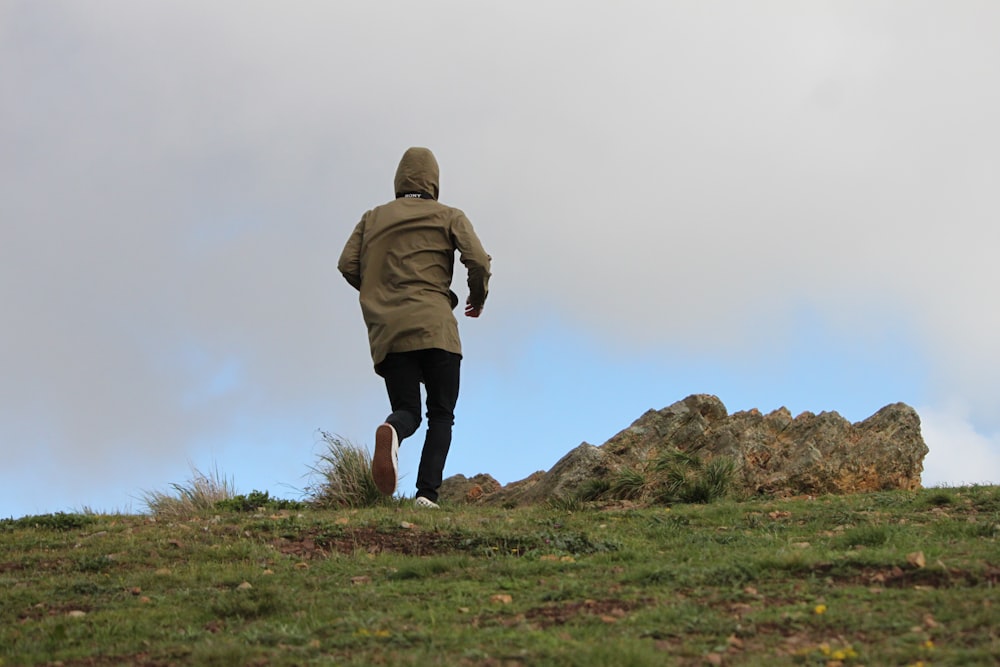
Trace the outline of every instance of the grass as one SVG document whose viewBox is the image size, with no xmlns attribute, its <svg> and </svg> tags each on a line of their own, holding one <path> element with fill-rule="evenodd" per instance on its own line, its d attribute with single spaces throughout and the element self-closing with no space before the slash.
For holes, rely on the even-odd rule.
<svg viewBox="0 0 1000 667">
<path fill-rule="evenodd" d="M 736 460 L 725 456 L 704 460 L 698 455 L 672 448 L 665 451 L 643 469 L 625 468 L 618 472 L 611 481 L 595 480 L 582 486 L 576 497 L 581 500 L 590 501 L 605 499 L 633 500 L 642 502 L 669 505 L 675 503 L 709 503 L 729 496 L 737 473 Z"/>
<path fill-rule="evenodd" d="M 332 434 L 322 431 L 320 433 L 326 448 L 319 456 L 319 464 L 313 467 L 312 471 L 319 481 L 309 490 L 313 504 L 319 507 L 333 508 L 354 507 L 369 507 L 394 503 L 380 493 L 371 474 L 371 456 L 368 451 Z"/>
<path fill-rule="evenodd" d="M 170 516 L 49 515 L 0 520 L 0 665 L 372 665 L 919 665 L 994 665 L 1000 658 L 996 587 L 1000 574 L 1000 488 L 982 486 L 778 501 L 762 499 L 640 508 L 634 501 L 578 502 L 517 509 L 451 506 L 430 513 L 399 502 L 360 508 L 334 502 L 282 509 L 248 498 L 251 512 L 243 504 Z"/>
<path fill-rule="evenodd" d="M 723 456 L 704 461 L 696 455 L 689 454 L 676 449 L 668 449 L 653 466 L 662 478 L 661 488 L 656 495 L 658 500 L 665 503 L 686 502 L 708 503 L 728 495 L 736 474 L 736 463 L 732 458 Z"/>
<path fill-rule="evenodd" d="M 161 519 L 185 519 L 210 511 L 249 512 L 286 509 L 297 510 L 308 506 L 318 508 L 368 507 L 395 504 L 396 500 L 384 496 L 378 491 L 371 473 L 371 457 L 367 450 L 334 435 L 320 431 L 325 448 L 319 455 L 319 463 L 311 469 L 315 483 L 306 489 L 307 502 L 292 501 L 270 497 L 269 493 L 255 490 L 248 494 L 236 494 L 233 480 L 224 477 L 216 466 L 208 475 L 192 466 L 192 478 L 183 484 L 170 484 L 171 491 L 145 491 L 141 498 L 151 515 Z"/>
<path fill-rule="evenodd" d="M 181 518 L 194 515 L 199 512 L 213 510 L 218 503 L 233 499 L 235 495 L 233 479 L 227 479 L 221 474 L 216 466 L 211 473 L 205 474 L 192 466 L 192 478 L 183 484 L 175 483 L 170 486 L 174 493 L 159 491 L 144 491 L 141 498 L 151 513 L 162 518 Z"/>
</svg>

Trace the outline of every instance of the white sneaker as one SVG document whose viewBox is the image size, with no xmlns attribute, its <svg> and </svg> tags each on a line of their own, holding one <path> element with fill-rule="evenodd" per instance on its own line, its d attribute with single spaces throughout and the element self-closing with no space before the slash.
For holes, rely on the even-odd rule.
<svg viewBox="0 0 1000 667">
<path fill-rule="evenodd" d="M 398 458 L 399 442 L 397 434 L 393 426 L 387 423 L 383 423 L 376 429 L 375 442 L 375 450 L 372 461 L 372 474 L 377 488 L 383 495 L 391 495 L 396 491 L 398 472 Z"/>
<path fill-rule="evenodd" d="M 415 507 L 425 509 L 438 509 L 441 507 L 436 503 L 423 496 L 419 496 L 415 498 L 414 503 Z"/>
</svg>

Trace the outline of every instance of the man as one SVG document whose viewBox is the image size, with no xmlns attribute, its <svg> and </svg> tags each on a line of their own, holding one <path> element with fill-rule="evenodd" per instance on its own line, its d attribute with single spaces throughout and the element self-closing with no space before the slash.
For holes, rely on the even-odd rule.
<svg viewBox="0 0 1000 667">
<path fill-rule="evenodd" d="M 451 289 L 456 249 L 468 273 L 468 295 L 464 315 L 478 319 L 487 297 L 491 261 L 464 212 L 439 203 L 439 167 L 430 149 L 411 147 L 404 153 L 395 175 L 395 200 L 366 212 L 350 235 L 337 265 L 347 281 L 358 291 L 376 373 L 384 378 L 392 412 L 376 430 L 372 472 L 377 487 L 386 496 L 394 493 L 398 482 L 398 444 L 417 430 L 421 419 L 421 382 L 425 385 L 428 426 L 417 475 L 415 505 L 435 509 L 451 438 L 459 386 L 461 348 L 457 322 L 452 311 L 460 301 Z"/>
</svg>

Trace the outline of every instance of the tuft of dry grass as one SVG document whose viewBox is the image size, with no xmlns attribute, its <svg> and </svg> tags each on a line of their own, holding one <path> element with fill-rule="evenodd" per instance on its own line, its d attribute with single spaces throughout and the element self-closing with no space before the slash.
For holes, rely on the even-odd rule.
<svg viewBox="0 0 1000 667">
<path fill-rule="evenodd" d="M 203 512 L 215 509 L 217 502 L 232 499 L 235 495 L 235 485 L 233 479 L 227 479 L 219 471 L 216 465 L 209 475 L 202 472 L 192 465 L 192 478 L 184 483 L 171 483 L 172 492 L 154 491 L 143 491 L 140 499 L 154 516 L 166 519 L 179 519 L 191 517 Z"/>
<path fill-rule="evenodd" d="M 320 435 L 326 450 L 320 454 L 318 464 L 310 469 L 320 478 L 319 483 L 309 488 L 311 502 L 319 508 L 368 507 L 390 504 L 395 502 L 391 496 L 383 496 L 376 486 L 371 471 L 371 456 L 367 449 L 358 446 L 336 435 L 321 430 Z"/>
</svg>

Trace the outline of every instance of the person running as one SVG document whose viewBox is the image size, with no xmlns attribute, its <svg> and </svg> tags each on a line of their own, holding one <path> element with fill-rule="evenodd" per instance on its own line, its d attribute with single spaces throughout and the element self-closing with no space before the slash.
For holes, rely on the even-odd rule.
<svg viewBox="0 0 1000 667">
<path fill-rule="evenodd" d="M 395 175 L 395 199 L 366 212 L 349 237 L 337 266 L 349 284 L 359 291 L 359 300 L 366 325 L 375 372 L 384 379 L 392 412 L 376 430 L 371 472 L 381 494 L 393 495 L 398 483 L 398 450 L 400 443 L 415 432 L 421 421 L 421 382 L 426 390 L 427 428 L 416 480 L 415 505 L 425 508 L 437 508 L 438 493 L 451 443 L 454 412 L 458 397 L 462 354 L 457 322 L 453 312 L 460 299 L 451 289 L 456 249 L 469 277 L 465 316 L 480 317 L 488 294 L 491 261 L 464 212 L 439 202 L 439 165 L 428 148 L 412 147 L 404 152 Z"/>
</svg>

